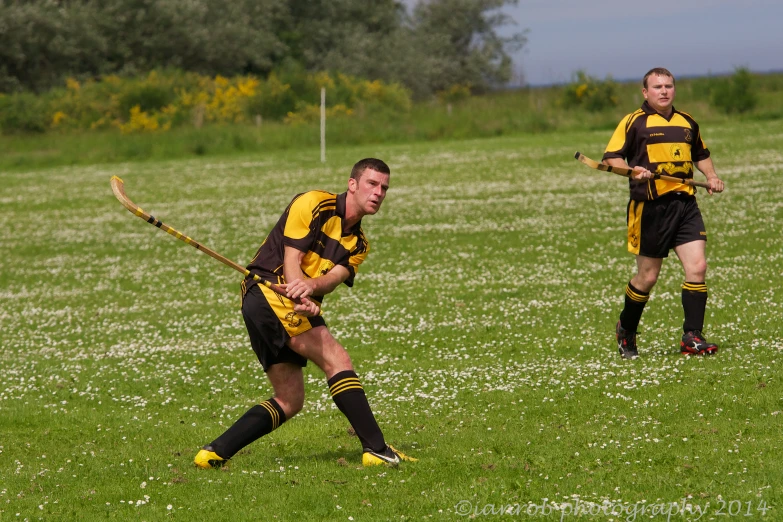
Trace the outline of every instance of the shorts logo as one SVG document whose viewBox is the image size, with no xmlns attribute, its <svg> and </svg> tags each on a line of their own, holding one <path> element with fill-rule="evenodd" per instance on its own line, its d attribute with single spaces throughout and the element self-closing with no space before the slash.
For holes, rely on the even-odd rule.
<svg viewBox="0 0 783 522">
<path fill-rule="evenodd" d="M 639 235 L 637 234 L 630 234 L 629 238 L 631 245 L 634 249 L 638 247 L 639 245 Z"/>
<path fill-rule="evenodd" d="M 684 141 L 690 143 L 692 140 L 691 130 L 687 128 L 685 129 L 684 130 Z"/>
<path fill-rule="evenodd" d="M 701 236 L 705 236 L 706 238 L 707 234 L 705 231 L 700 231 L 699 233 Z"/>
<path fill-rule="evenodd" d="M 285 320 L 288 321 L 288 326 L 292 328 L 295 328 L 301 325 L 302 321 L 301 318 L 299 318 L 295 312 L 290 312 L 285 315 Z"/>
</svg>

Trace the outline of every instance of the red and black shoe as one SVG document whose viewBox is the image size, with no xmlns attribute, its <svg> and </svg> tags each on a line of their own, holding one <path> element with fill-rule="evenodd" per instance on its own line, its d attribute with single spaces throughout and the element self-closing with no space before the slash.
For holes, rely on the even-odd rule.
<svg viewBox="0 0 783 522">
<path fill-rule="evenodd" d="M 616 340 L 619 353 L 623 359 L 634 359 L 638 357 L 638 353 L 636 343 L 636 332 L 629 332 L 622 327 L 620 321 L 618 321 L 616 327 Z"/>
<path fill-rule="evenodd" d="M 693 331 L 684 332 L 680 345 L 681 353 L 688 355 L 697 355 L 706 356 L 713 355 L 718 351 L 718 347 L 716 344 L 707 342 L 701 331 L 697 330 Z"/>
</svg>

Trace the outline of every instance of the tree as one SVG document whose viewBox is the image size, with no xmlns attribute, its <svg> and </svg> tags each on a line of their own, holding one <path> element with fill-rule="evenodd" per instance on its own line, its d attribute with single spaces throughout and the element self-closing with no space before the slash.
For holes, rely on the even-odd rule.
<svg viewBox="0 0 783 522">
<path fill-rule="evenodd" d="M 475 92 L 508 82 L 511 76 L 511 59 L 509 53 L 522 47 L 526 41 L 523 32 L 501 38 L 497 29 L 514 22 L 501 9 L 504 5 L 515 4 L 517 0 L 420 0 L 409 14 L 401 1 L 393 0 L 289 0 L 291 27 L 281 33 L 281 38 L 289 47 L 289 57 L 310 71 L 323 70 L 338 71 L 361 77 L 401 83 L 410 89 L 419 100 L 456 85 L 471 85 Z"/>
<path fill-rule="evenodd" d="M 250 72 L 267 74 L 287 50 L 276 34 L 275 27 L 286 20 L 287 12 L 284 0 L 236 0 L 228 3 L 218 0 L 107 0 L 99 3 L 102 23 L 102 33 L 110 37 L 111 45 L 107 57 L 111 71 L 138 73 L 161 67 L 174 67 L 199 73 L 232 75 Z"/>
<path fill-rule="evenodd" d="M 474 91 L 482 91 L 494 86 L 501 85 L 511 80 L 512 62 L 509 52 L 521 49 L 526 42 L 525 32 L 518 32 L 507 37 L 499 36 L 497 29 L 503 26 L 513 24 L 513 20 L 500 9 L 506 5 L 516 4 L 518 0 L 421 0 L 414 8 L 411 23 L 412 38 L 423 59 L 421 74 L 427 75 L 429 88 L 433 91 L 445 90 L 454 85 L 471 85 Z"/>
<path fill-rule="evenodd" d="M 388 64 L 405 17 L 404 5 L 396 0 L 288 0 L 290 24 L 280 35 L 289 48 L 289 58 L 294 60 L 310 71 L 333 70 L 356 76 L 389 80 L 390 76 L 383 66 Z"/>
<path fill-rule="evenodd" d="M 60 83 L 65 76 L 84 77 L 115 73 L 145 73 L 154 68 L 171 67 L 202 73 L 232 75 L 251 72 L 265 75 L 285 56 L 287 49 L 276 33 L 277 28 L 288 23 L 287 0 L 237 0 L 230 2 L 219 0 L 95 0 L 6 2 L 0 1 L 0 91 L 29 90 L 42 91 Z"/>
<path fill-rule="evenodd" d="M 66 76 L 81 78 L 112 74 L 144 74 L 153 69 L 171 67 L 204 74 L 235 75 L 249 73 L 265 76 L 273 70 L 342 72 L 351 76 L 402 83 L 421 99 L 456 85 L 470 85 L 475 93 L 509 81 L 512 72 L 509 52 L 525 44 L 524 32 L 502 38 L 497 30 L 512 21 L 500 9 L 518 0 L 419 0 L 410 14 L 401 0 L 157 0 L 0 0 L 0 93 L 21 90 L 43 91 L 61 83 Z"/>
<path fill-rule="evenodd" d="M 717 81 L 711 97 L 712 104 L 729 114 L 734 113 L 744 113 L 752 110 L 758 105 L 758 96 L 754 88 L 752 75 L 746 67 L 741 67 L 736 69 L 733 75 L 729 78 Z"/>
<path fill-rule="evenodd" d="M 97 22 L 96 11 L 89 6 L 77 2 L 65 10 L 56 1 L 34 2 L 0 2 L 0 92 L 10 92 L 24 89 L 38 91 L 47 89 L 70 73 L 81 73 L 94 74 L 102 71 L 102 59 L 108 43 L 104 35 L 96 29 Z"/>
</svg>

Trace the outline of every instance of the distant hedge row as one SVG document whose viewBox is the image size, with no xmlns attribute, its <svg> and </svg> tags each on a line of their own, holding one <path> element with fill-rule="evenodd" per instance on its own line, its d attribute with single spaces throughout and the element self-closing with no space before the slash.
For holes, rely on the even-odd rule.
<svg viewBox="0 0 783 522">
<path fill-rule="evenodd" d="M 210 77 L 176 70 L 152 71 L 144 77 L 125 78 L 109 75 L 98 81 L 79 82 L 74 79 L 66 79 L 66 87 L 54 89 L 39 96 L 28 93 L 0 96 L 0 130 L 5 133 L 16 132 L 43 132 L 51 130 L 119 128 L 123 133 L 167 130 L 173 126 L 189 124 L 199 127 L 205 123 L 226 123 L 261 122 L 265 120 L 281 120 L 291 123 L 312 121 L 320 117 L 320 91 L 323 86 L 327 91 L 327 115 L 332 116 L 340 114 L 349 115 L 354 111 L 372 107 L 379 107 L 406 112 L 411 106 L 410 91 L 398 85 L 360 79 L 344 75 L 293 73 L 283 77 L 273 74 L 264 80 L 248 75 L 228 78 L 221 76 Z"/>
<path fill-rule="evenodd" d="M 727 114 L 735 113 L 739 114 L 749 112 L 756 108 L 759 102 L 759 88 L 756 84 L 754 76 L 747 68 L 738 68 L 732 76 L 699 81 L 706 97 L 714 107 Z M 619 101 L 618 92 L 618 84 L 610 78 L 602 81 L 588 75 L 583 71 L 577 71 L 571 83 L 565 88 L 561 102 L 564 107 L 581 107 L 594 112 L 600 111 L 617 106 Z"/>
</svg>

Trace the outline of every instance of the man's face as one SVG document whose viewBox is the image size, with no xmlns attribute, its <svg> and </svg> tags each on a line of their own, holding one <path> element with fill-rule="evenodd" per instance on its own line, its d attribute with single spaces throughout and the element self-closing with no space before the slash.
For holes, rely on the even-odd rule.
<svg viewBox="0 0 783 522">
<path fill-rule="evenodd" d="M 651 74 L 647 80 L 647 88 L 643 88 L 643 94 L 649 105 L 655 110 L 659 112 L 666 113 L 670 111 L 675 97 L 675 90 L 674 79 L 669 76 L 663 76 L 656 74 Z"/>
<path fill-rule="evenodd" d="M 368 168 L 364 170 L 359 179 L 350 178 L 348 187 L 359 210 L 364 215 L 373 215 L 379 210 L 388 189 L 390 176 Z"/>
</svg>

